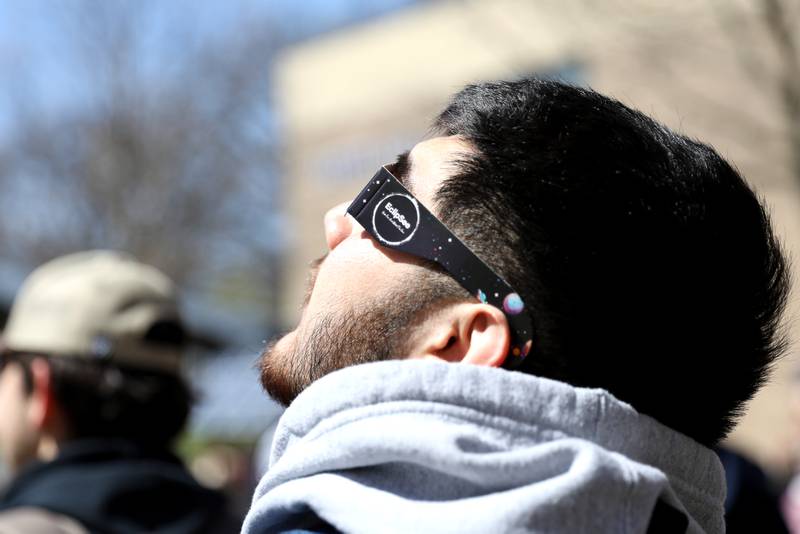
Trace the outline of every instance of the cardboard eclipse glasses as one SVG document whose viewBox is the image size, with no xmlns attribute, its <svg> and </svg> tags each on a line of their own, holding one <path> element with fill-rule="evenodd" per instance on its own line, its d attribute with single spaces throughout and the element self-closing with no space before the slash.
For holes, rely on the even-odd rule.
<svg viewBox="0 0 800 534">
<path fill-rule="evenodd" d="M 500 309 L 506 316 L 511 332 L 511 348 L 503 366 L 512 369 L 518 367 L 530 351 L 532 340 L 532 323 L 519 294 L 479 258 L 405 188 L 387 168 L 383 165 L 348 207 L 347 212 L 359 222 L 369 234 L 383 246 L 433 261 L 446 270 L 451 276 L 480 301 Z"/>
</svg>

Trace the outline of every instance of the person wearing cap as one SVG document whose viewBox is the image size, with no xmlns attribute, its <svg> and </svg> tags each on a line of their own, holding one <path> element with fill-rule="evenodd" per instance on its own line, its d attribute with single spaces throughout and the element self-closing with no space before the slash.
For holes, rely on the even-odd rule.
<svg viewBox="0 0 800 534">
<path fill-rule="evenodd" d="M 212 531 L 227 520 L 223 496 L 199 485 L 170 451 L 170 444 L 183 427 L 191 407 L 191 392 L 179 373 L 184 335 L 173 284 L 164 274 L 119 252 L 90 251 L 64 256 L 39 267 L 26 279 L 14 300 L 2 338 L 0 381 L 0 453 L 15 477 L 0 501 L 0 532 L 128 533 L 141 532 L 187 533 Z"/>
</svg>

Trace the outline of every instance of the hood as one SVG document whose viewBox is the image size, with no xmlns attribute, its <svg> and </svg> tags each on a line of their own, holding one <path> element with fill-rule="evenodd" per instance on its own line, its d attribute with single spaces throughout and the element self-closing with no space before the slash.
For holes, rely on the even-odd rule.
<svg viewBox="0 0 800 534">
<path fill-rule="evenodd" d="M 110 533 L 119 534 L 149 532 L 176 534 L 203 532 L 223 515 L 225 500 L 217 492 L 203 488 L 193 479 L 177 458 L 167 452 L 146 451 L 124 441 L 102 440 L 83 440 L 65 445 L 54 461 L 37 463 L 22 471 L 9 487 L 0 504 L 0 510 L 24 506 L 40 507 L 75 518 L 93 533 Z"/>
<path fill-rule="evenodd" d="M 710 449 L 636 411 L 604 390 L 575 388 L 563 383 L 500 369 L 430 361 L 408 360 L 364 364 L 334 372 L 313 384 L 287 409 L 276 430 L 270 469 L 259 484 L 242 532 L 270 532 L 296 523 L 297 518 L 316 518 L 344 532 L 646 532 L 651 517 L 663 508 L 680 511 L 688 532 L 723 532 L 724 473 L 718 458 Z"/>
</svg>

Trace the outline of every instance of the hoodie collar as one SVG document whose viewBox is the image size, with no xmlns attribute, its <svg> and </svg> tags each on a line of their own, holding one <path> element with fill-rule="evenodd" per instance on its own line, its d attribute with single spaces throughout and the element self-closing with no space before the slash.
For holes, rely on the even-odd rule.
<svg viewBox="0 0 800 534">
<path fill-rule="evenodd" d="M 352 366 L 332 373 L 314 383 L 297 398 L 283 416 L 276 432 L 271 461 L 273 465 L 296 440 L 312 438 L 327 432 L 337 423 L 333 415 L 356 411 L 363 415 L 365 407 L 408 401 L 435 403 L 438 410 L 447 411 L 449 407 L 499 415 L 520 424 L 546 428 L 552 435 L 583 439 L 642 463 L 656 467 L 665 473 L 679 490 L 687 491 L 708 502 L 717 504 L 723 501 L 725 492 L 724 472 L 716 454 L 709 448 L 643 414 L 601 389 L 577 388 L 561 382 L 507 370 L 463 364 L 453 364 L 428 360 L 397 360 Z"/>
</svg>

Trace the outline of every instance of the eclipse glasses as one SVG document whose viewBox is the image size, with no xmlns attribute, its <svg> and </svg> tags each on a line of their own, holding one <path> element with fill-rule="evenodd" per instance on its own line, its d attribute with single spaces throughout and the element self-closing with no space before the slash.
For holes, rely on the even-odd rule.
<svg viewBox="0 0 800 534">
<path fill-rule="evenodd" d="M 503 311 L 507 319 L 512 335 L 510 352 L 502 366 L 512 369 L 518 367 L 530 351 L 532 343 L 532 323 L 519 294 L 478 257 L 404 187 L 384 165 L 378 171 L 351 203 L 347 210 L 364 228 L 374 238 L 383 246 L 432 261 L 439 265 L 481 302 L 489 304 Z"/>
</svg>

